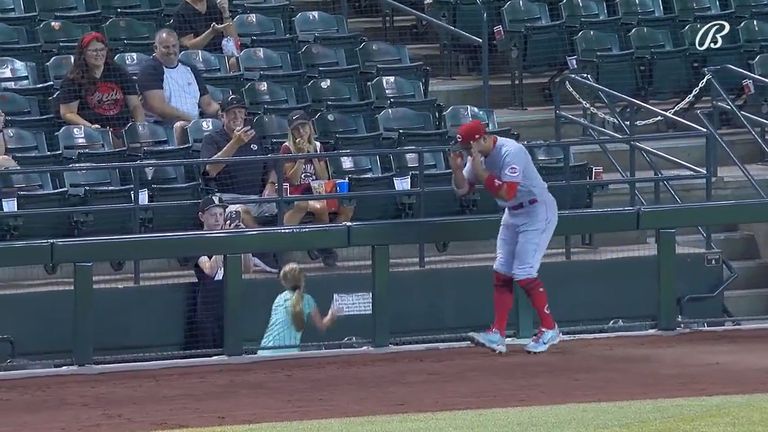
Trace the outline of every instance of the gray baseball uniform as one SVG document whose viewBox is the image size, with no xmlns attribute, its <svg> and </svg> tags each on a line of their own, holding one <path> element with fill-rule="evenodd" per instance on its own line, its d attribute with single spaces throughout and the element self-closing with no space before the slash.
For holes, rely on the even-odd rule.
<svg viewBox="0 0 768 432">
<path fill-rule="evenodd" d="M 502 181 L 518 183 L 517 195 L 510 201 L 496 200 L 505 209 L 497 239 L 496 259 L 493 270 L 518 280 L 537 277 L 541 261 L 557 225 L 558 215 L 557 204 L 537 170 L 527 149 L 515 140 L 499 137 L 492 151 L 483 161 L 488 172 Z M 464 175 L 471 184 L 478 184 L 477 179 L 472 170 L 470 157 L 464 169 Z"/>
</svg>

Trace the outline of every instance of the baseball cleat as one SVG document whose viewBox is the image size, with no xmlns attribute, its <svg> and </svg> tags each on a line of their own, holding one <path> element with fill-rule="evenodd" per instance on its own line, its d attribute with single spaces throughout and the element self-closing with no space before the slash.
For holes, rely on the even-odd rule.
<svg viewBox="0 0 768 432">
<path fill-rule="evenodd" d="M 487 348 L 496 353 L 503 354 L 507 351 L 505 338 L 495 329 L 493 330 L 489 330 L 485 332 L 472 332 L 468 334 L 471 342 L 475 345 Z"/>
<path fill-rule="evenodd" d="M 542 329 L 532 338 L 530 343 L 525 346 L 525 350 L 529 353 L 542 353 L 548 350 L 550 346 L 557 344 L 560 340 L 561 334 L 558 327 L 550 330 Z"/>
</svg>

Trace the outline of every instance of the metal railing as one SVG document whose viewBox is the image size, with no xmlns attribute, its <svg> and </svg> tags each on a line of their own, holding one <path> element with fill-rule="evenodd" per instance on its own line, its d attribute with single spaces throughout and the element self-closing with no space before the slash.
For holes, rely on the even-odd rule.
<svg viewBox="0 0 768 432">
<path fill-rule="evenodd" d="M 481 65 L 483 96 L 483 107 L 490 107 L 490 94 L 489 59 L 488 20 L 488 15 L 486 6 L 483 0 L 475 0 L 481 10 L 483 32 L 481 38 L 474 36 L 404 5 L 393 0 L 380 0 L 383 10 L 394 9 L 422 20 L 460 39 L 481 47 Z M 382 18 L 386 29 L 386 15 Z M 390 14 L 390 19 L 395 19 Z"/>
<path fill-rule="evenodd" d="M 623 140 L 629 138 L 626 142 L 630 145 L 629 164 L 629 173 L 624 172 L 605 144 L 599 144 L 600 148 L 623 178 L 632 177 L 636 174 L 637 151 L 651 168 L 653 173 L 661 179 L 654 183 L 654 203 L 659 205 L 661 184 L 677 204 L 682 204 L 682 200 L 651 156 L 661 159 L 678 167 L 700 175 L 705 181 L 705 196 L 707 202 L 711 201 L 713 189 L 712 181 L 717 172 L 714 142 L 718 143 L 726 149 L 728 154 L 735 160 L 736 158 L 702 113 L 698 112 L 700 118 L 704 120 L 705 128 L 627 96 L 597 84 L 590 76 L 564 75 L 555 81 L 553 92 L 555 106 L 555 135 L 560 140 L 564 121 L 581 125 L 585 132 L 595 139 L 599 139 L 601 135 Z M 690 128 L 693 133 L 682 133 L 677 132 L 654 134 L 658 139 L 669 138 L 705 137 L 706 169 L 699 168 L 640 143 L 636 127 L 636 118 L 640 110 L 645 110 L 672 122 Z M 595 92 L 599 100 L 605 105 L 616 124 L 625 135 L 608 130 L 589 121 L 589 110 L 596 111 L 591 105 L 584 103 L 583 120 L 562 111 L 560 100 L 560 92 L 565 85 L 570 89 L 572 84 Z M 679 315 L 684 316 L 684 307 L 687 302 L 715 297 L 724 291 L 738 276 L 734 267 L 727 259 L 723 259 L 722 264 L 729 274 L 728 278 L 711 293 L 690 295 L 678 300 Z M 707 251 L 715 248 L 709 226 L 696 226 L 697 231 L 704 238 Z M 630 185 L 630 199 L 633 206 L 635 197 L 645 206 L 646 202 L 634 185 Z M 739 162 L 735 161 L 752 185 L 765 197 L 755 180 Z M 628 118 L 622 118 L 617 107 L 618 102 L 626 103 L 628 110 Z M 724 94 L 713 75 L 713 85 Z M 726 95 L 730 109 L 738 110 Z M 726 316 L 731 314 L 724 305 Z M 759 140 L 755 132 L 751 131 L 753 136 Z M 731 66 L 722 66 L 727 68 L 736 69 Z"/>
</svg>

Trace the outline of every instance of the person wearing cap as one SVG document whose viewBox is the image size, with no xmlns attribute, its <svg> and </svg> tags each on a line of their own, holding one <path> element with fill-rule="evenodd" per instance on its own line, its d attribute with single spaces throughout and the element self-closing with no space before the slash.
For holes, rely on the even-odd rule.
<svg viewBox="0 0 768 432">
<path fill-rule="evenodd" d="M 198 258 L 194 267 L 194 273 L 199 283 L 197 288 L 189 302 L 185 336 L 185 349 L 212 349 L 221 348 L 223 339 L 223 291 L 222 280 L 224 273 L 223 255 L 206 255 Z M 244 228 L 241 224 L 225 222 L 225 216 L 228 206 L 222 197 L 217 195 L 211 195 L 203 198 L 200 203 L 198 217 L 202 223 L 204 231 L 218 231 L 224 229 L 239 229 Z M 242 258 L 243 274 L 252 272 L 252 261 L 249 255 L 243 254 Z"/>
<path fill-rule="evenodd" d="M 289 130 L 287 141 L 281 146 L 280 154 L 307 154 L 307 157 L 299 160 L 286 161 L 283 166 L 283 172 L 285 180 L 289 185 L 289 195 L 313 195 L 311 184 L 314 180 L 330 180 L 328 166 L 325 159 L 318 157 L 323 151 L 322 145 L 315 141 L 313 127 L 307 114 L 301 110 L 290 113 L 288 118 Z M 326 200 L 296 201 L 292 208 L 284 214 L 284 225 L 298 225 L 308 212 L 314 214 L 314 222 L 318 224 L 327 224 L 331 222 Z M 330 267 L 335 266 L 338 258 L 336 251 L 332 249 L 320 249 L 316 251 L 309 251 L 310 258 L 314 260 L 321 258 L 324 265 Z M 354 212 L 354 207 L 341 205 L 338 210 L 336 222 L 340 223 L 349 222 Z"/>
<path fill-rule="evenodd" d="M 201 111 L 208 116 L 216 116 L 219 111 L 219 105 L 212 98 L 208 91 L 202 76 L 194 65 L 186 65 L 179 62 L 180 45 L 178 35 L 172 29 L 161 29 L 155 34 L 154 45 L 155 54 L 140 68 L 138 79 L 138 87 L 144 99 L 144 106 L 152 120 L 172 129 L 176 143 L 180 146 L 186 144 L 187 140 L 186 128 L 191 122 L 199 117 Z"/>
<path fill-rule="evenodd" d="M 90 32 L 81 37 L 77 46 L 72 68 L 63 80 L 61 85 L 59 113 L 62 119 L 69 124 L 95 128 L 106 128 L 111 129 L 114 147 L 119 148 L 124 147 L 121 130 L 132 121 L 145 122 L 145 113 L 140 101 L 137 86 L 123 66 L 114 62 L 105 37 L 97 32 Z"/>
<path fill-rule="evenodd" d="M 261 156 L 266 156 L 270 154 L 250 125 L 246 124 L 246 104 L 240 96 L 233 95 L 222 101 L 220 117 L 223 124 L 222 128 L 206 135 L 202 140 L 200 157 L 209 161 L 204 168 L 203 177 L 214 183 L 217 191 L 224 199 L 232 203 L 241 203 L 236 208 L 241 211 L 243 224 L 248 228 L 257 228 L 259 218 L 277 215 L 277 207 L 275 202 L 254 202 L 261 198 L 277 196 L 276 187 L 276 175 L 272 164 L 269 160 L 251 161 L 240 163 L 218 163 L 215 159 Z M 266 271 L 276 273 L 278 265 L 276 258 L 271 254 L 260 254 L 254 258 L 254 263 Z M 252 202 L 242 203 L 247 200 Z"/>
<path fill-rule="evenodd" d="M 542 258 L 553 235 L 558 219 L 557 204 L 537 170 L 527 149 L 514 140 L 487 134 L 484 124 L 476 119 L 458 128 L 456 139 L 463 151 L 451 152 L 450 162 L 454 188 L 459 197 L 469 193 L 475 185 L 482 184 L 504 210 L 497 241 L 496 259 L 493 267 L 494 273 L 494 322 L 488 331 L 468 334 L 472 342 L 498 353 L 506 353 L 506 339 L 507 319 L 513 304 L 514 282 L 516 282 L 529 298 L 540 319 L 541 328 L 524 349 L 531 353 L 542 353 L 560 341 L 560 332 L 551 312 L 545 288 L 538 276 L 538 272 Z"/>
</svg>

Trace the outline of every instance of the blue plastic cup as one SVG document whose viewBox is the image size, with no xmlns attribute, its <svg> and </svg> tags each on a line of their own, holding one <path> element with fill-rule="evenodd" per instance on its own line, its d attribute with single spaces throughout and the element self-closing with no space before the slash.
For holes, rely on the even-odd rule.
<svg viewBox="0 0 768 432">
<path fill-rule="evenodd" d="M 349 181 L 347 180 L 337 180 L 336 183 L 337 193 L 349 193 Z"/>
</svg>

